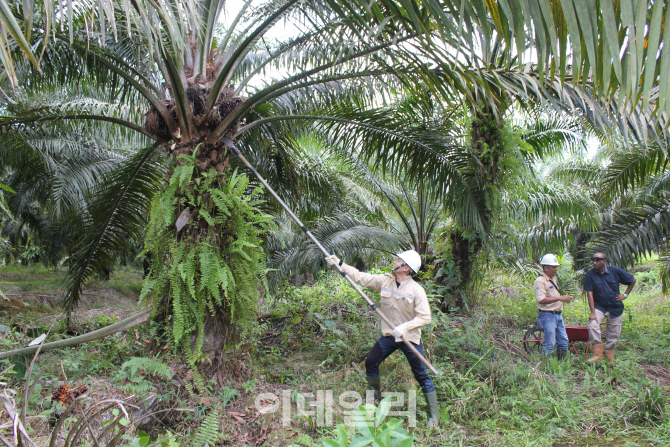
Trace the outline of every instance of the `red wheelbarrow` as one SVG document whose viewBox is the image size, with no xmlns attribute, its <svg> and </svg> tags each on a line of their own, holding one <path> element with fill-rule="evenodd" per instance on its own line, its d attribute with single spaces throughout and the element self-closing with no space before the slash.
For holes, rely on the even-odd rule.
<svg viewBox="0 0 670 447">
<path fill-rule="evenodd" d="M 541 353 L 543 340 L 543 330 L 536 324 L 526 332 L 522 341 L 525 350 L 529 353 Z M 575 346 L 574 342 L 586 342 L 585 357 L 588 357 L 589 349 L 590 345 L 588 331 L 587 327 L 581 326 L 565 326 L 569 343 L 576 355 L 579 355 Z M 602 335 L 606 334 L 606 330 L 602 330 Z"/>
</svg>

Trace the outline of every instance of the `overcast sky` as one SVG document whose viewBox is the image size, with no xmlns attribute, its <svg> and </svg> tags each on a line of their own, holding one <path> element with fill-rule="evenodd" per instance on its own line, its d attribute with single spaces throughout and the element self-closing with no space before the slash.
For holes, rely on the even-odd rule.
<svg viewBox="0 0 670 447">
<path fill-rule="evenodd" d="M 284 20 L 282 20 L 277 23 L 265 34 L 265 38 L 271 40 L 282 40 L 289 36 L 297 34 L 298 30 L 295 26 Z M 227 25 L 231 24 L 240 10 L 246 2 L 242 0 L 226 0 L 223 13 L 221 17 L 222 22 Z M 255 0 L 252 3 L 250 8 L 257 7 L 266 2 Z"/>
</svg>

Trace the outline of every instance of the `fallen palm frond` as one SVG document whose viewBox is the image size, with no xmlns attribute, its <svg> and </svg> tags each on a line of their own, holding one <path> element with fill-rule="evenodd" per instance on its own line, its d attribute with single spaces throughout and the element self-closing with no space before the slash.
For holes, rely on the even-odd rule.
<svg viewBox="0 0 670 447">
<path fill-rule="evenodd" d="M 146 321 L 146 318 L 151 309 L 147 309 L 125 320 L 98 330 L 75 337 L 41 345 L 29 347 L 11 351 L 0 352 L 0 359 L 7 358 L 17 355 L 24 355 L 33 353 L 39 350 L 46 350 L 66 347 L 92 341 L 118 332 Z"/>
</svg>

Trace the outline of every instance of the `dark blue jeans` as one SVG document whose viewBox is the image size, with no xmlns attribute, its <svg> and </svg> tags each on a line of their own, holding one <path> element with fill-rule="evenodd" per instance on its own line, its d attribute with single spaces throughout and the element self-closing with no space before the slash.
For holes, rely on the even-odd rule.
<svg viewBox="0 0 670 447">
<path fill-rule="evenodd" d="M 551 354 L 554 350 L 554 345 L 556 345 L 558 349 L 564 351 L 568 349 L 568 339 L 563 319 L 562 318 L 562 314 L 555 314 L 551 312 L 539 311 L 538 318 L 538 326 L 543 329 L 544 335 L 544 339 L 542 351 L 543 354 Z"/>
<path fill-rule="evenodd" d="M 435 388 L 432 380 L 425 366 L 417 356 L 402 342 L 395 342 L 395 337 L 391 336 L 384 336 L 379 339 L 368 354 L 366 358 L 366 374 L 370 377 L 379 377 L 379 365 L 390 355 L 398 349 L 402 350 L 410 365 L 415 378 L 421 386 L 424 393 L 434 392 Z M 423 355 L 423 349 L 422 344 L 417 345 L 413 343 L 417 350 Z"/>
</svg>

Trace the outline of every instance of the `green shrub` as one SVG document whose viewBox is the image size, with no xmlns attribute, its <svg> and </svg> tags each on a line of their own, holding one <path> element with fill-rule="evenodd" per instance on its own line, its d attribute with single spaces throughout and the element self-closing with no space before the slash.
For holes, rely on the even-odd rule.
<svg viewBox="0 0 670 447">
<path fill-rule="evenodd" d="M 153 382 L 157 380 L 168 380 L 172 378 L 172 374 L 168 365 L 156 360 L 140 357 L 134 357 L 129 360 L 124 362 L 116 376 L 116 380 L 127 382 L 123 387 L 124 391 L 133 394 L 143 394 L 156 389 Z"/>
<path fill-rule="evenodd" d="M 323 447 L 343 447 L 373 445 L 377 447 L 410 447 L 414 445 L 414 440 L 405 429 L 401 427 L 402 421 L 396 419 L 392 419 L 384 423 L 384 421 L 391 407 L 391 398 L 386 397 L 380 402 L 378 407 L 369 404 L 364 406 L 359 406 L 354 415 L 354 419 L 358 434 L 354 436 L 350 443 L 346 430 L 342 426 L 338 426 L 336 430 L 337 437 L 334 439 L 322 439 Z"/>
<path fill-rule="evenodd" d="M 667 406 L 670 400 L 664 391 L 665 387 L 661 387 L 658 382 L 652 383 L 642 379 L 635 385 L 631 385 L 635 393 L 627 403 L 629 409 L 629 413 L 635 413 L 636 419 L 642 422 L 651 422 L 656 423 L 665 421 L 668 415 Z"/>
</svg>

